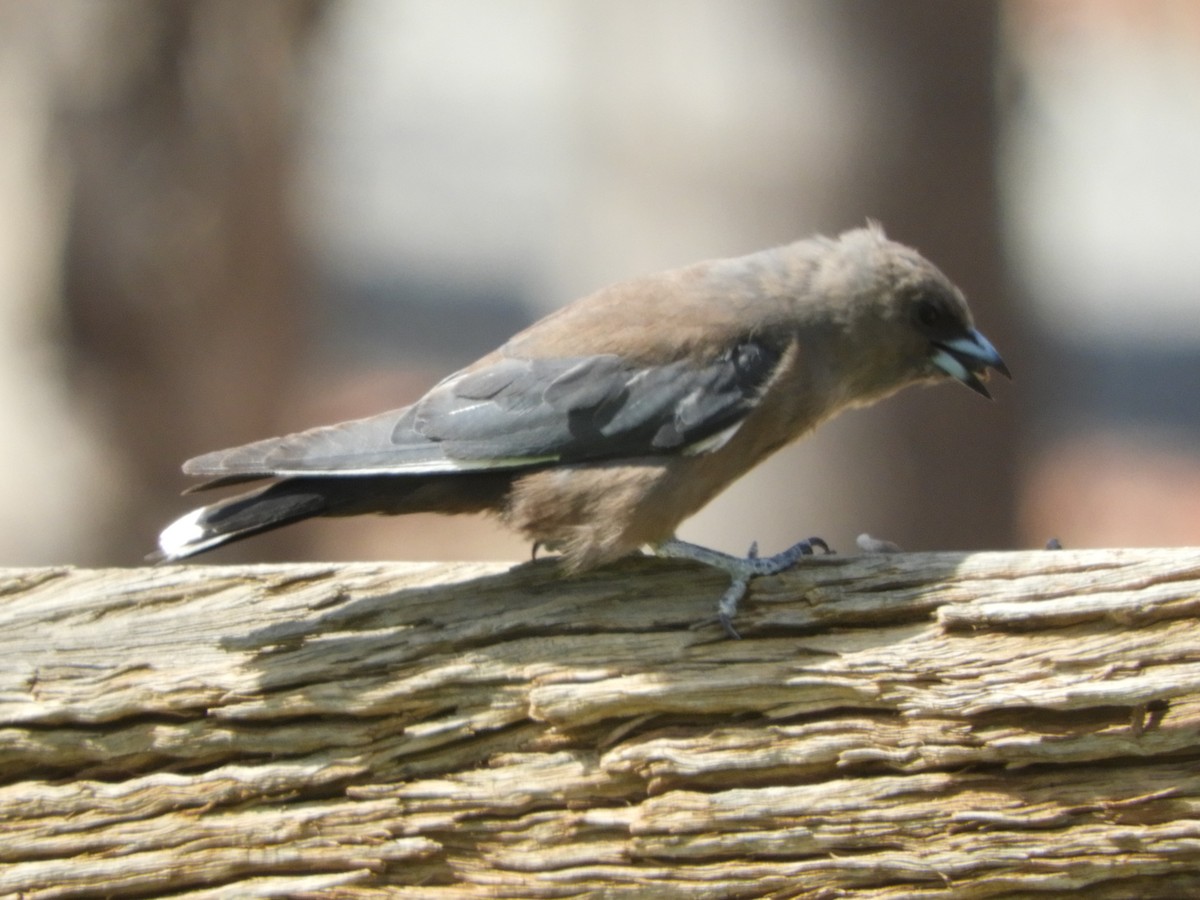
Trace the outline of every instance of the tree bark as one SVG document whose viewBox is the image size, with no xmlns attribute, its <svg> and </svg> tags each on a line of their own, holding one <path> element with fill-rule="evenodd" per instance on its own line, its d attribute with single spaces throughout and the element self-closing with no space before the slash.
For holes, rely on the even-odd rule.
<svg viewBox="0 0 1200 900">
<path fill-rule="evenodd" d="M 723 577 L 700 566 L 647 559 L 564 580 L 553 564 L 325 564 L 101 570 L 35 569 L 0 572 L 0 896 L 75 897 L 623 897 L 1027 897 L 1089 891 L 1092 897 L 1179 897 L 1200 892 L 1200 549 L 816 557 L 790 573 L 756 582 L 736 621 L 745 639 L 727 640 L 713 617 Z"/>
<path fill-rule="evenodd" d="M 32 4 L 41 35 L 73 35 L 86 26 L 66 27 L 86 13 L 90 24 L 87 54 L 60 38 L 47 52 L 69 70 L 55 79 L 56 158 L 61 157 L 69 190 L 69 223 L 62 252 L 66 350 L 75 397 L 99 427 L 123 483 L 106 495 L 106 521 L 90 559 L 109 562 L 141 559 L 146 536 L 176 511 L 180 461 L 204 449 L 256 439 L 285 424 L 309 343 L 305 263 L 295 241 L 291 191 L 296 117 L 303 51 L 324 6 L 319 2 L 247 3 L 234 0 L 133 0 L 112 4 Z M 295 549 L 303 534 L 286 530 L 265 538 L 268 547 Z"/>
</svg>

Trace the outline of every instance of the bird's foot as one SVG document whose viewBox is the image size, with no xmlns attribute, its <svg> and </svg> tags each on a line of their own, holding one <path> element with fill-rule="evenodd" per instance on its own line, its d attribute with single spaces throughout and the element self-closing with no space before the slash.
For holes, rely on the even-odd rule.
<svg viewBox="0 0 1200 900">
<path fill-rule="evenodd" d="M 727 635 L 737 640 L 740 636 L 732 624 L 739 602 L 746 593 L 751 579 L 762 576 L 777 574 L 792 567 L 804 556 L 813 554 L 816 547 L 827 554 L 832 552 L 824 540 L 818 537 L 810 537 L 777 554 L 767 557 L 758 557 L 757 543 L 752 544 L 746 557 L 739 557 L 674 538 L 669 539 L 653 547 L 655 555 L 668 558 L 687 559 L 720 569 L 730 575 L 731 583 L 718 602 L 718 618 Z"/>
</svg>

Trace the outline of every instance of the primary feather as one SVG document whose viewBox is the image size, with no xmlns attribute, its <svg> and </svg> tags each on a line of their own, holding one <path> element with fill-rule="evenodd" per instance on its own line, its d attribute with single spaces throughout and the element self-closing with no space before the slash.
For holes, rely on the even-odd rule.
<svg viewBox="0 0 1200 900">
<path fill-rule="evenodd" d="M 583 358 L 520 359 L 501 354 L 486 366 L 463 371 L 442 381 L 412 406 L 370 417 L 203 455 L 185 463 L 185 473 L 215 477 L 217 484 L 262 477 L 434 474 L 481 469 L 520 469 L 552 462 L 576 462 L 676 452 L 725 432 L 751 411 L 781 355 L 761 342 L 748 339 L 705 361 L 679 360 L 660 366 L 640 366 L 611 353 Z"/>
</svg>

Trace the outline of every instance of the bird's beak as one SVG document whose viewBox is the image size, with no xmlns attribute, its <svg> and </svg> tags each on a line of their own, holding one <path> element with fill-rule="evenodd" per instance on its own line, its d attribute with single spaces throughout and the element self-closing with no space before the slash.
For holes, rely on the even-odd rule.
<svg viewBox="0 0 1200 900">
<path fill-rule="evenodd" d="M 934 342 L 934 351 L 931 358 L 935 366 L 983 396 L 990 399 L 990 395 L 982 382 L 988 378 L 988 368 L 994 369 L 1008 378 L 1012 377 L 1009 370 L 992 344 L 977 330 L 971 329 L 962 336 L 947 340 Z"/>
</svg>

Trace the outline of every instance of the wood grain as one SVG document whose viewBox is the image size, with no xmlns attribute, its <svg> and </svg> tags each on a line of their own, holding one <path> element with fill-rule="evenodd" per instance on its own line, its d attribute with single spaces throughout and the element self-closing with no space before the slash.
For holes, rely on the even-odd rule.
<svg viewBox="0 0 1200 900">
<path fill-rule="evenodd" d="M 564 580 L 554 564 L 328 564 L 104 570 L 40 569 L 0 571 L 0 895 L 39 898 L 103 896 L 416 898 L 665 897 L 1023 897 L 1088 892 L 1093 897 L 1176 897 L 1200 894 L 1200 549 L 816 557 L 789 574 L 757 581 L 736 622 L 745 640 L 726 640 L 713 618 L 722 576 L 693 565 L 646 559 Z"/>
</svg>

